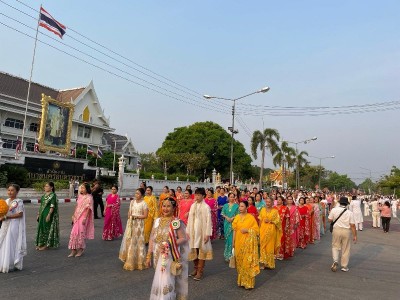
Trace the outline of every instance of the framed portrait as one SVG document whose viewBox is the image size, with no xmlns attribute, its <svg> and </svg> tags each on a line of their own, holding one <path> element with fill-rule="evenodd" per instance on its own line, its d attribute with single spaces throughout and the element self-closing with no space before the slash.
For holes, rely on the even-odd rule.
<svg viewBox="0 0 400 300">
<path fill-rule="evenodd" d="M 65 103 L 53 99 L 49 96 L 42 94 L 42 112 L 40 128 L 38 141 L 40 150 L 43 151 L 54 151 L 68 155 L 70 151 L 71 134 L 72 126 L 72 121 L 74 109 L 74 105 L 71 103 Z"/>
</svg>

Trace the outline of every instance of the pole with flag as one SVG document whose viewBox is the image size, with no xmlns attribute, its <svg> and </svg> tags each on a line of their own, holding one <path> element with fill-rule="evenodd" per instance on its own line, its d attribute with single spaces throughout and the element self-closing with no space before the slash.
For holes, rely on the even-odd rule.
<svg viewBox="0 0 400 300">
<path fill-rule="evenodd" d="M 43 27 L 59 36 L 60 38 L 64 35 L 66 31 L 66 27 L 62 24 L 57 21 L 45 10 L 40 5 L 40 8 L 36 31 L 34 46 L 32 61 L 31 65 L 30 76 L 28 84 L 28 88 L 25 108 L 23 128 L 21 140 L 21 149 L 23 148 L 24 142 L 26 123 L 28 107 L 33 73 L 38 36 L 39 26 Z"/>
<path fill-rule="evenodd" d="M 17 142 L 16 146 L 15 159 L 19 159 L 19 152 L 20 152 L 22 148 L 21 139 L 20 141 L 19 137 L 17 137 Z"/>
<path fill-rule="evenodd" d="M 90 145 L 87 145 L 86 160 L 88 156 L 88 154 L 93 156 L 93 152 L 94 153 Z"/>
</svg>

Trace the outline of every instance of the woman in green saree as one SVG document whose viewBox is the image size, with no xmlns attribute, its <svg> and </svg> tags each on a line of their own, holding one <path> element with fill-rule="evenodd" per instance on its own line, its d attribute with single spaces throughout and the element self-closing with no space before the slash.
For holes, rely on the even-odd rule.
<svg viewBox="0 0 400 300">
<path fill-rule="evenodd" d="M 231 192 L 228 194 L 228 198 L 229 202 L 225 204 L 224 205 L 221 212 L 221 215 L 224 219 L 225 246 L 224 251 L 224 257 L 226 262 L 229 262 L 229 260 L 232 255 L 232 242 L 233 234 L 232 223 L 235 217 L 239 212 L 239 205 L 236 203 L 237 199 L 235 194 Z"/>
<path fill-rule="evenodd" d="M 49 248 L 55 248 L 59 247 L 59 235 L 60 237 L 59 228 L 58 199 L 55 193 L 54 182 L 47 182 L 44 187 L 45 194 L 41 198 L 40 208 L 37 217 L 38 225 L 36 239 L 36 250 L 45 250 Z"/>
</svg>

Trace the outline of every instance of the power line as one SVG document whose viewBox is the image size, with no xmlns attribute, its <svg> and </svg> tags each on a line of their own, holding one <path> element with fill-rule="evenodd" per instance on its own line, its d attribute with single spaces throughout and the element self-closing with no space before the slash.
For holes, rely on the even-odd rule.
<svg viewBox="0 0 400 300">
<path fill-rule="evenodd" d="M 39 39 L 38 40 L 39 42 L 65 54 L 78 60 L 110 74 L 114 76 L 129 82 L 140 86 L 157 93 L 184 103 L 190 104 L 204 109 L 211 109 L 207 107 L 180 99 L 176 97 L 165 93 L 132 80 L 106 69 L 93 63 L 85 60 L 72 54 L 67 52 L 52 45 Z M 32 39 L 36 39 L 32 36 L 15 28 L 4 23 L 0 21 L 0 24 L 23 35 L 28 37 Z M 218 112 L 226 114 L 230 114 L 230 111 L 223 111 L 216 109 L 214 109 Z"/>
<path fill-rule="evenodd" d="M 115 61 L 148 77 L 161 83 L 197 98 L 196 102 L 199 100 L 205 103 L 205 100 L 200 93 L 194 91 L 180 84 L 146 68 L 133 61 L 128 58 L 121 55 L 107 47 L 83 35 L 69 27 L 68 26 L 68 31 L 71 31 L 91 42 L 132 63 L 147 71 L 168 81 L 186 89 L 186 91 L 171 84 L 146 73 L 116 58 L 111 56 L 104 52 L 97 49 L 78 39 L 67 33 L 66 35 L 73 40 Z M 184 96 L 161 87 L 131 73 L 124 71 L 119 68 L 105 62 L 97 58 L 92 55 L 86 53 L 58 40 L 53 38 L 48 35 L 40 33 L 55 41 L 75 50 L 107 65 L 119 70 L 119 71 L 136 78 L 137 79 L 169 92 L 174 93 L 175 95 L 189 99 L 188 97 Z M 2 0 L 0 2 L 4 4 L 13 9 L 33 19 L 33 20 L 37 20 L 37 18 L 9 4 Z M 218 102 L 219 106 L 214 108 L 219 109 L 226 107 L 227 108 L 231 108 L 223 102 Z M 16 0 L 19 3 L 38 13 L 40 12 L 32 7 L 20 1 Z M 30 27 L 24 23 L 14 19 L 13 20 L 27 27 L 36 31 L 36 29 Z M 212 104 L 206 103 L 212 107 L 214 106 Z"/>
<path fill-rule="evenodd" d="M 164 91 L 172 94 L 176 96 L 181 97 L 188 100 L 193 101 L 192 99 L 180 94 L 174 92 L 170 90 L 166 89 L 161 86 L 152 83 L 123 70 L 95 57 L 89 54 L 78 49 L 50 36 L 50 35 L 40 32 L 40 34 L 45 36 L 54 41 L 67 47 L 87 56 L 101 63 L 105 64 L 105 65 L 125 74 L 131 76 L 148 84 L 156 88 L 160 89 Z M 36 32 L 36 28 L 34 28 L 22 22 L 4 14 L 0 12 L 0 15 L 2 15 Z M 210 105 L 210 106 L 216 109 L 220 109 L 219 108 L 212 105 Z"/>
</svg>

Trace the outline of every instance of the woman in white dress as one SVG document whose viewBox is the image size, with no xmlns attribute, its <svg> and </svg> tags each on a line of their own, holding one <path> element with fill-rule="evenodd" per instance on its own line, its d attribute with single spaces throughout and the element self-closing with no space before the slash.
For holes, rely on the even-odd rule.
<svg viewBox="0 0 400 300">
<path fill-rule="evenodd" d="M 349 206 L 349 210 L 353 212 L 356 230 L 358 230 L 362 231 L 363 229 L 363 217 L 361 207 L 361 202 L 358 198 L 357 200 L 357 196 L 352 196 L 352 199 Z"/>
<path fill-rule="evenodd" d="M 151 289 L 150 300 L 162 300 L 188 299 L 188 258 L 189 248 L 185 231 L 185 226 L 184 222 L 173 216 L 177 205 L 176 201 L 172 198 L 166 198 L 162 203 L 162 217 L 156 219 L 151 233 L 148 252 L 146 257 L 146 261 L 148 268 L 152 263 L 155 268 L 155 273 Z M 153 254 L 153 261 L 151 259 Z"/>
<path fill-rule="evenodd" d="M 147 268 L 146 263 L 146 251 L 144 235 L 144 222 L 148 215 L 148 207 L 143 198 L 145 192 L 143 188 L 136 189 L 135 198 L 136 199 L 131 201 L 128 213 L 128 219 L 119 254 L 119 259 L 124 262 L 123 269 L 131 271 L 134 270 L 142 270 Z"/>
<path fill-rule="evenodd" d="M 363 199 L 364 211 L 364 216 L 369 216 L 370 214 L 369 202 L 367 198 L 365 198 Z"/>
<path fill-rule="evenodd" d="M 27 254 L 26 243 L 25 213 L 24 208 L 23 201 L 17 197 L 20 187 L 16 184 L 12 184 L 7 188 L 8 198 L 6 202 L 9 207 L 8 213 L 0 219 L 2 222 L 2 226 L 0 230 L 0 272 L 7 273 L 15 269 L 22 270 L 23 264 L 23 257 Z"/>
</svg>

